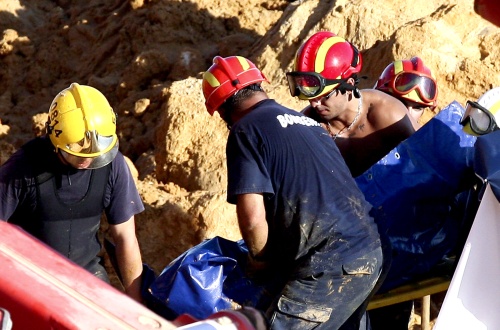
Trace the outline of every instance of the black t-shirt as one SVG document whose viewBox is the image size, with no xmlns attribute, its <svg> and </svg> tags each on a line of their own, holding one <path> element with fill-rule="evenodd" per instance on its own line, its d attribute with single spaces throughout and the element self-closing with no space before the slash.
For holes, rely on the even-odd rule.
<svg viewBox="0 0 500 330">
<path fill-rule="evenodd" d="M 232 127 L 226 147 L 228 175 L 228 202 L 235 203 L 237 195 L 249 193 L 263 193 L 269 232 L 268 248 L 273 258 L 294 262 L 309 254 L 321 255 L 320 251 L 325 251 L 331 260 L 351 260 L 379 246 L 379 236 L 375 223 L 368 213 L 371 207 L 366 201 L 351 175 L 335 143 L 324 129 L 314 120 L 278 104 L 273 100 L 264 100 Z M 323 262 L 322 267 L 329 267 Z"/>
</svg>

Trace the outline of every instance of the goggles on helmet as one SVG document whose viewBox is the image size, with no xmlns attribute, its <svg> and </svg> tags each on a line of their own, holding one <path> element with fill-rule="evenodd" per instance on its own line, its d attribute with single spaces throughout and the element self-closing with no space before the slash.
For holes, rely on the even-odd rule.
<svg viewBox="0 0 500 330">
<path fill-rule="evenodd" d="M 338 85 L 346 80 L 340 79 L 325 79 L 322 75 L 315 72 L 299 72 L 295 71 L 293 72 L 287 72 L 286 74 L 291 95 L 294 97 L 296 96 L 302 99 L 310 99 L 320 95 L 326 87 L 333 85 Z"/>
<path fill-rule="evenodd" d="M 434 80 L 427 76 L 412 72 L 401 72 L 396 74 L 389 84 L 392 89 L 396 94 L 405 95 L 413 90 L 417 90 L 421 99 L 425 102 L 434 102 L 437 96 L 437 88 L 436 84 Z"/>
<path fill-rule="evenodd" d="M 479 135 L 483 135 L 500 129 L 497 125 L 495 119 L 494 115 L 488 110 L 476 102 L 471 101 L 467 101 L 467 103 L 465 111 L 460 122 L 461 125 L 470 124 L 470 127 L 475 134 Z"/>
</svg>

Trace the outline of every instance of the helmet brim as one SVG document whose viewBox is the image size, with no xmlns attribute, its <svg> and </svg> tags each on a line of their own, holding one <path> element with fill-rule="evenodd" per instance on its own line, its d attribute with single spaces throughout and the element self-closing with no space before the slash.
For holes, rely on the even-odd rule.
<svg viewBox="0 0 500 330">
<path fill-rule="evenodd" d="M 97 169 L 103 167 L 107 165 L 113 161 L 117 154 L 119 149 L 118 146 L 118 141 L 113 148 L 112 148 L 107 152 L 101 155 L 94 158 L 88 168 L 89 169 Z"/>
</svg>

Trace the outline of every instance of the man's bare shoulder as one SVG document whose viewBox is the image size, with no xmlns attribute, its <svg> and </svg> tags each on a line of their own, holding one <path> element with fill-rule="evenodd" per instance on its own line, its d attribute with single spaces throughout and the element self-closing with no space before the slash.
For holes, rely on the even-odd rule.
<svg viewBox="0 0 500 330">
<path fill-rule="evenodd" d="M 408 110 L 402 102 L 396 98 L 390 95 L 375 89 L 366 89 L 362 91 L 363 101 L 368 107 L 367 114 L 368 121 L 375 127 L 383 128 L 398 122 L 406 116 L 410 117 Z"/>
</svg>

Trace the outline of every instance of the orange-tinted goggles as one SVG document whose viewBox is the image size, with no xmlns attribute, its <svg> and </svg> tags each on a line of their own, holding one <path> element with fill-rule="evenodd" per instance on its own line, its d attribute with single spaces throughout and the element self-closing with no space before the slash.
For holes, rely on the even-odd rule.
<svg viewBox="0 0 500 330">
<path fill-rule="evenodd" d="M 345 81 L 342 79 L 325 79 L 322 75 L 315 72 L 299 72 L 295 71 L 293 72 L 287 72 L 286 74 L 291 95 L 294 97 L 296 96 L 300 98 L 308 99 L 313 98 L 321 94 L 327 86 L 341 83 Z"/>
<path fill-rule="evenodd" d="M 399 72 L 393 79 L 390 84 L 393 91 L 398 94 L 403 95 L 407 94 L 413 90 L 417 90 L 417 91 L 421 98 L 425 102 L 435 102 L 437 95 L 437 87 L 435 81 L 431 78 L 425 75 L 420 74 L 412 72 Z"/>
</svg>

